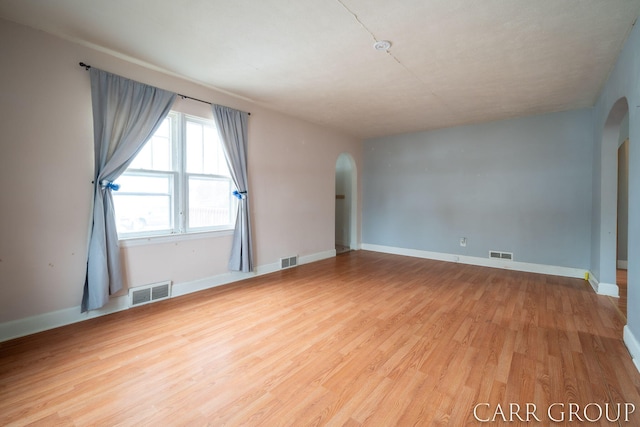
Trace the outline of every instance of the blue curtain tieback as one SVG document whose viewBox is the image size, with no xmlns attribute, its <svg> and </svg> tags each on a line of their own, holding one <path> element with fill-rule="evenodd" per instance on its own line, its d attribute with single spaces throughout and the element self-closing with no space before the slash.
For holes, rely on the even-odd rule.
<svg viewBox="0 0 640 427">
<path fill-rule="evenodd" d="M 107 180 L 102 180 L 100 183 L 102 188 L 104 189 L 107 188 L 111 189 L 113 191 L 117 191 L 120 189 L 120 185 Z"/>
<path fill-rule="evenodd" d="M 236 190 L 232 194 L 237 198 L 241 200 L 246 198 L 247 191 L 242 191 L 240 192 Z"/>
</svg>

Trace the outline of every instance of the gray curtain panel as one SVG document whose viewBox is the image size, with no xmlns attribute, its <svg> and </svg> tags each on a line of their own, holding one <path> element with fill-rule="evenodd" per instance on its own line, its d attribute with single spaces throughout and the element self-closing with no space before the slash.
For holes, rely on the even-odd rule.
<svg viewBox="0 0 640 427">
<path fill-rule="evenodd" d="M 229 167 L 232 179 L 237 189 L 234 193 L 238 199 L 238 208 L 231 255 L 228 268 L 233 271 L 249 272 L 253 271 L 253 247 L 249 209 L 247 169 L 247 131 L 248 113 L 213 104 L 212 108 L 220 137 L 223 143 L 227 163 Z"/>
<path fill-rule="evenodd" d="M 93 221 L 90 237 L 87 268 L 82 304 L 82 312 L 103 307 L 109 300 L 109 295 L 119 291 L 123 285 L 117 231 L 115 221 L 112 195 L 113 183 L 125 170 L 147 141 L 151 137 L 167 115 L 175 99 L 176 94 L 130 80 L 95 68 L 90 69 L 94 131 L 95 168 Z"/>
</svg>

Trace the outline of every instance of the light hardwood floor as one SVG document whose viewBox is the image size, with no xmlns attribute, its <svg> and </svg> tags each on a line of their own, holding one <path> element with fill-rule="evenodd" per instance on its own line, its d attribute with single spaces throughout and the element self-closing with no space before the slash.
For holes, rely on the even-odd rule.
<svg viewBox="0 0 640 427">
<path fill-rule="evenodd" d="M 583 425 L 568 421 L 570 408 L 588 408 L 587 416 L 595 419 L 598 407 L 615 409 L 617 403 L 633 403 L 637 409 L 628 420 L 609 423 L 604 417 L 587 425 L 640 426 L 640 377 L 621 339 L 624 319 L 609 298 L 596 295 L 584 280 L 515 272 L 358 251 L 323 261 L 141 307 L 0 344 L 0 425 L 156 426 L 289 425 L 384 426 L 479 425 L 472 412 L 479 403 L 479 418 L 492 417 L 499 405 L 509 420 L 509 403 L 521 405 L 520 417 L 526 418 L 525 405 L 534 403 L 541 422 L 500 422 L 481 425 Z M 565 422 L 552 424 L 547 413 L 550 406 L 555 420 L 565 414 Z"/>
<path fill-rule="evenodd" d="M 626 320 L 627 316 L 627 279 L 627 270 L 619 269 L 618 268 L 616 276 L 616 282 L 619 288 L 619 298 L 612 298 L 612 302 L 616 305 Z"/>
</svg>

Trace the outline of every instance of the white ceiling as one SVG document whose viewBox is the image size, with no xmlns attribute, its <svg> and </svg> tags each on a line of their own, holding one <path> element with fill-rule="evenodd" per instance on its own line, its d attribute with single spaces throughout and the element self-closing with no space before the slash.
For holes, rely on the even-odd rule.
<svg viewBox="0 0 640 427">
<path fill-rule="evenodd" d="M 92 44 L 254 101 L 261 105 L 365 138 L 592 106 L 640 10 L 640 0 L 309 0 L 0 0 L 0 16 L 68 39 Z M 373 50 L 373 42 L 386 39 L 393 43 L 388 53 Z"/>
</svg>

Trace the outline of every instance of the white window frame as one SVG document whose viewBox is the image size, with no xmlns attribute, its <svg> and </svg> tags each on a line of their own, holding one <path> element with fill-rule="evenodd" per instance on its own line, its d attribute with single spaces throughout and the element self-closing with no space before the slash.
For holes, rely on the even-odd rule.
<svg viewBox="0 0 640 427">
<path fill-rule="evenodd" d="M 171 222 L 173 226 L 168 229 L 124 232 L 119 232 L 119 240 L 166 236 L 184 236 L 209 232 L 226 232 L 234 229 L 237 209 L 236 197 L 232 194 L 235 187 L 230 176 L 200 173 L 187 173 L 187 162 L 186 123 L 190 121 L 206 126 L 212 126 L 215 132 L 215 124 L 213 120 L 183 113 L 172 110 L 167 116 L 172 123 L 171 130 L 171 164 L 172 170 L 127 169 L 121 176 L 170 176 L 170 199 L 173 206 Z M 223 180 L 229 182 L 229 224 L 215 226 L 189 227 L 189 198 L 188 185 L 190 177 L 211 180 Z M 155 193 L 137 193 L 120 193 L 123 194 L 143 195 Z M 119 195 L 115 192 L 114 197 Z"/>
</svg>

